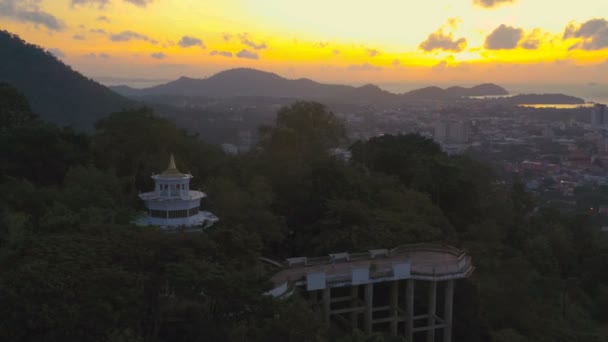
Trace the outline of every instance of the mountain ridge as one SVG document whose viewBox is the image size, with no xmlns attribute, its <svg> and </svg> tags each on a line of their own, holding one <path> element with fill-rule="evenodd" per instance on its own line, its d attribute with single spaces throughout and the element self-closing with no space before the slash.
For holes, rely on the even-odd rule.
<svg viewBox="0 0 608 342">
<path fill-rule="evenodd" d="M 373 84 L 368 84 L 358 87 L 347 85 L 321 83 L 307 78 L 287 79 L 275 73 L 247 68 L 236 68 L 223 71 L 206 78 L 198 79 L 183 76 L 174 81 L 152 87 L 140 89 L 132 88 L 124 85 L 109 87 L 113 90 L 125 96 L 174 95 L 224 98 L 242 96 L 257 96 L 264 97 L 318 99 L 334 98 L 359 101 L 374 100 L 395 101 L 416 99 L 455 99 L 467 96 L 484 96 L 509 95 L 508 91 L 500 86 L 489 83 L 481 84 L 470 88 L 462 87 L 441 88 L 437 87 L 427 87 L 400 94 L 391 93 Z"/>
</svg>

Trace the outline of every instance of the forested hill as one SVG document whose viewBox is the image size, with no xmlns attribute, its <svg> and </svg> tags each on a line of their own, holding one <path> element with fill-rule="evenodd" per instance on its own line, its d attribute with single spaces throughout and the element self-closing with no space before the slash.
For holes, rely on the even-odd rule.
<svg viewBox="0 0 608 342">
<path fill-rule="evenodd" d="M 364 101 L 388 103 L 401 102 L 416 99 L 429 99 L 440 100 L 455 99 L 465 96 L 505 95 L 509 93 L 503 88 L 493 84 L 487 84 L 476 86 L 471 88 L 455 87 L 444 89 L 436 87 L 423 88 L 402 94 L 396 94 L 385 91 L 374 85 L 366 85 L 359 87 L 345 85 L 323 84 L 307 79 L 286 79 L 276 74 L 253 69 L 238 68 L 221 72 L 205 79 L 196 79 L 184 77 L 168 83 L 144 89 L 136 89 L 125 86 L 110 87 L 115 91 L 126 96 L 172 95 L 214 97 L 221 98 L 243 96 L 308 99 L 338 99 L 356 102 Z"/>
<path fill-rule="evenodd" d="M 18 37 L 6 31 L 0 31 L 0 82 L 5 82 L 13 85 L 26 96 L 32 107 L 33 111 L 39 114 L 43 119 L 62 125 L 69 125 L 81 130 L 90 130 L 95 122 L 111 113 L 130 106 L 133 102 L 113 92 L 104 86 L 85 77 L 60 61 L 48 52 L 37 46 L 29 44 Z"/>
</svg>

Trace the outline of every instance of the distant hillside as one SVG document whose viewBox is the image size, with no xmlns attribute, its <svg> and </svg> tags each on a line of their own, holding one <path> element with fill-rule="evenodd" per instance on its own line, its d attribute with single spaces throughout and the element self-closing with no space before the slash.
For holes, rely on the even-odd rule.
<svg viewBox="0 0 608 342">
<path fill-rule="evenodd" d="M 509 94 L 504 88 L 491 84 L 485 84 L 470 88 L 454 87 L 443 89 L 436 87 L 425 88 L 399 95 L 385 91 L 374 85 L 365 85 L 361 87 L 342 85 L 323 84 L 307 79 L 287 79 L 273 73 L 250 69 L 241 68 L 224 71 L 205 79 L 195 79 L 183 77 L 175 81 L 153 87 L 141 89 L 136 89 L 125 86 L 110 87 L 119 94 L 131 97 L 158 95 L 173 95 L 224 98 L 246 96 L 304 99 L 338 99 L 356 102 L 398 102 L 415 99 L 431 99 L 442 100 L 459 98 L 465 96 L 501 95 Z"/>
<path fill-rule="evenodd" d="M 111 113 L 132 105 L 131 101 L 119 95 L 100 84 L 85 77 L 72 69 L 41 48 L 23 41 L 19 37 L 8 32 L 0 30 L 0 82 L 5 82 L 13 85 L 26 96 L 34 111 L 44 119 L 62 125 L 70 125 L 78 129 L 86 130 L 91 129 L 97 120 Z"/>
</svg>

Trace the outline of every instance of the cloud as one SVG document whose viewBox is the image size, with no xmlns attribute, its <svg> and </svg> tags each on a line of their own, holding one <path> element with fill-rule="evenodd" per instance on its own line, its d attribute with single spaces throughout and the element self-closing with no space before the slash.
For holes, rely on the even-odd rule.
<svg viewBox="0 0 608 342">
<path fill-rule="evenodd" d="M 516 48 L 519 42 L 524 36 L 524 30 L 519 28 L 512 27 L 502 24 L 494 30 L 491 34 L 486 37 L 485 44 L 485 48 L 489 50 L 512 49 Z"/>
<path fill-rule="evenodd" d="M 251 59 L 255 59 L 255 60 L 259 59 L 259 55 L 255 52 L 250 51 L 245 49 L 243 49 L 237 53 L 236 56 L 239 58 Z"/>
<path fill-rule="evenodd" d="M 108 33 L 105 30 L 101 29 L 90 29 L 89 32 L 93 33 L 106 35 Z"/>
<path fill-rule="evenodd" d="M 239 36 L 241 43 L 255 50 L 267 49 L 267 46 L 265 42 L 257 43 L 256 43 L 251 39 L 250 38 L 248 33 L 244 33 L 239 35 Z"/>
<path fill-rule="evenodd" d="M 463 51 L 467 46 L 467 42 L 466 38 L 459 38 L 456 41 L 451 33 L 444 33 L 443 28 L 441 28 L 435 32 L 430 34 L 425 41 L 422 42 L 419 46 L 419 48 L 425 51 L 429 52 L 437 49 L 438 50 L 450 51 L 459 52 Z"/>
<path fill-rule="evenodd" d="M 166 58 L 168 56 L 162 52 L 156 52 L 158 53 L 153 53 L 149 56 L 155 59 L 161 60 Z"/>
<path fill-rule="evenodd" d="M 542 32 L 539 28 L 535 29 L 529 34 L 521 41 L 520 46 L 526 49 L 530 50 L 534 50 L 538 49 L 542 41 Z"/>
<path fill-rule="evenodd" d="M 332 50 L 332 52 L 334 55 L 338 55 L 342 52 L 341 51 L 337 49 L 333 49 L 335 50 Z"/>
<path fill-rule="evenodd" d="M 473 4 L 480 7 L 487 8 L 493 8 L 497 7 L 501 5 L 514 3 L 516 1 L 514 0 L 473 0 Z"/>
<path fill-rule="evenodd" d="M 133 40 L 139 40 L 149 42 L 155 45 L 159 42 L 148 37 L 148 36 L 131 31 L 124 31 L 118 34 L 112 34 L 110 37 L 111 40 L 115 42 L 123 42 Z"/>
<path fill-rule="evenodd" d="M 453 18 L 449 18 L 447 22 L 447 26 L 453 29 L 455 29 L 464 21 L 460 18 L 456 17 L 451 17 Z"/>
<path fill-rule="evenodd" d="M 99 58 L 108 59 L 112 56 L 106 53 L 100 53 L 98 54 L 94 53 L 90 53 L 85 55 L 84 56 L 84 57 L 94 59 Z"/>
<path fill-rule="evenodd" d="M 348 70 L 355 71 L 378 71 L 382 70 L 382 68 L 377 66 L 375 66 L 367 62 L 366 62 L 362 64 L 353 64 L 348 66 Z"/>
<path fill-rule="evenodd" d="M 380 54 L 381 52 L 379 50 L 375 49 L 368 49 L 370 48 L 366 49 L 366 52 L 369 57 L 374 57 Z"/>
<path fill-rule="evenodd" d="M 154 1 L 155 0 L 122 0 L 124 1 L 132 4 L 139 7 L 146 7 L 148 3 L 150 3 Z"/>
<path fill-rule="evenodd" d="M 321 48 L 325 48 L 330 45 L 329 44 L 328 42 L 317 42 L 313 44 L 314 47 Z"/>
<path fill-rule="evenodd" d="M 16 0 L 0 0 L 0 18 L 6 18 L 14 21 L 31 23 L 37 26 L 39 25 L 43 26 L 52 31 L 62 31 L 65 27 L 64 22 L 51 14 L 40 10 L 38 5 L 41 0 L 32 0 L 28 1 Z"/>
<path fill-rule="evenodd" d="M 206 47 L 202 40 L 199 39 L 194 37 L 188 36 L 183 36 L 179 42 L 177 44 L 183 48 L 186 48 L 194 46 L 198 46 L 204 49 L 206 49 Z"/>
<path fill-rule="evenodd" d="M 400 67 L 401 65 L 401 63 L 399 59 L 394 59 L 392 63 L 393 66 L 396 67 Z"/>
<path fill-rule="evenodd" d="M 59 49 L 57 48 L 51 48 L 47 51 L 53 55 L 58 58 L 63 58 L 67 56 Z"/>
<path fill-rule="evenodd" d="M 75 40 L 86 40 L 86 37 L 82 35 L 78 34 L 74 35 L 72 38 Z"/>
<path fill-rule="evenodd" d="M 227 51 L 222 51 L 214 50 L 210 52 L 211 57 L 212 56 L 216 56 L 216 55 L 230 58 L 234 55 L 231 52 Z"/>
<path fill-rule="evenodd" d="M 71 0 L 71 3 L 72 7 L 78 6 L 81 5 L 97 5 L 99 9 L 103 9 L 107 5 L 110 3 L 110 0 Z M 147 4 L 152 2 L 155 0 L 122 0 L 125 2 L 130 3 L 136 6 L 141 7 L 146 7 Z"/>
<path fill-rule="evenodd" d="M 105 16 L 100 16 L 96 18 L 97 21 L 106 22 L 106 23 L 110 23 L 111 21 L 108 17 L 104 15 Z"/>
<path fill-rule="evenodd" d="M 605 19 L 599 19 L 592 19 L 580 25 L 573 22 L 567 26 L 564 32 L 563 39 L 575 38 L 580 41 L 571 48 L 580 48 L 586 50 L 600 50 L 608 47 L 608 21 Z"/>
<path fill-rule="evenodd" d="M 231 40 L 233 36 L 233 35 L 226 33 L 225 32 L 222 36 L 223 40 L 227 42 Z"/>
<path fill-rule="evenodd" d="M 99 9 L 103 9 L 109 2 L 109 0 L 71 0 L 71 4 L 73 7 L 81 5 L 97 5 Z"/>
</svg>

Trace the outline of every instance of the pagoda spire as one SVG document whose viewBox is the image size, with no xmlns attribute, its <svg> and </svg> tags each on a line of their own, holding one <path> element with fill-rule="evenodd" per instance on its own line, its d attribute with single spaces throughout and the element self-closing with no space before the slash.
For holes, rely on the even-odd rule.
<svg viewBox="0 0 608 342">
<path fill-rule="evenodd" d="M 177 169 L 174 158 L 173 154 L 171 152 L 169 163 L 167 169 L 161 174 L 164 175 L 181 175 L 182 173 Z"/>
</svg>

